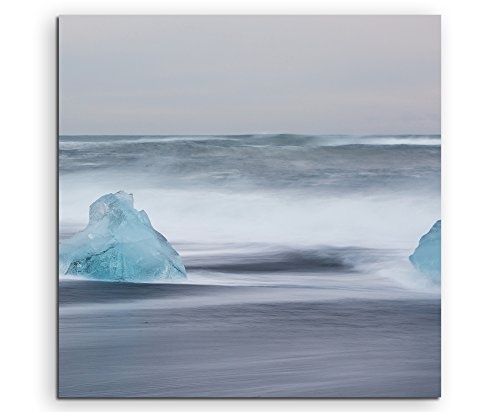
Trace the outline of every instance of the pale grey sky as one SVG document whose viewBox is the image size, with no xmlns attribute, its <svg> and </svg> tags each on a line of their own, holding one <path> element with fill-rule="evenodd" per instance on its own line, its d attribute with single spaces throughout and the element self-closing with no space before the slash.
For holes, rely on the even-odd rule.
<svg viewBox="0 0 500 412">
<path fill-rule="evenodd" d="M 314 133 L 322 134 L 440 133 L 440 16 L 64 16 L 59 19 L 59 52 L 60 134 L 190 134 L 271 132 Z"/>
</svg>

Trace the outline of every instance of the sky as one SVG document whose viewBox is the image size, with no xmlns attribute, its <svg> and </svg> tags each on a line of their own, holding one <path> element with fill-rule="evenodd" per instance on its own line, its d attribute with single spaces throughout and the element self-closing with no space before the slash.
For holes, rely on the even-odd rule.
<svg viewBox="0 0 500 412">
<path fill-rule="evenodd" d="M 61 16 L 59 20 L 59 134 L 229 134 L 252 133 L 370 134 L 440 134 L 440 16 Z"/>
</svg>

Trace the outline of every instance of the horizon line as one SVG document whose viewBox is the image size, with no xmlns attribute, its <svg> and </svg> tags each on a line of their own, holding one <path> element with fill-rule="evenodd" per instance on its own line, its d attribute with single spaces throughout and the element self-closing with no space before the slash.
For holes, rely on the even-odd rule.
<svg viewBox="0 0 500 412">
<path fill-rule="evenodd" d="M 251 132 L 229 133 L 219 133 L 215 132 L 209 133 L 166 133 L 161 133 L 58 133 L 58 136 L 108 136 L 106 137 L 115 136 L 187 136 L 212 136 L 216 135 L 223 136 L 233 136 L 256 135 L 300 135 L 329 136 L 327 135 L 336 136 L 374 136 L 376 135 L 391 136 L 414 135 L 441 136 L 441 132 L 425 133 L 410 132 L 402 133 L 322 133 L 315 133 L 307 132 L 309 133 L 287 132 Z"/>
</svg>

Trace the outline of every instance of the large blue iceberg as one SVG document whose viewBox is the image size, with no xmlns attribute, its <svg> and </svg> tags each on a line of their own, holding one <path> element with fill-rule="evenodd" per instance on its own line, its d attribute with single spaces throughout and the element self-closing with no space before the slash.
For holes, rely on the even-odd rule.
<svg viewBox="0 0 500 412">
<path fill-rule="evenodd" d="M 186 271 L 181 258 L 178 253 L 174 250 L 165 237 L 153 228 L 145 211 L 138 211 L 133 206 L 133 195 L 122 191 L 112 194 L 107 194 L 101 197 L 92 204 L 89 209 L 89 223 L 83 231 L 77 233 L 71 238 L 61 242 L 59 250 L 59 273 L 65 275 L 75 275 L 104 280 L 137 282 L 160 281 L 179 278 L 186 278 Z"/>
<path fill-rule="evenodd" d="M 417 247 L 414 252 L 409 258 L 410 261 L 417 270 L 424 274 L 436 283 L 440 283 L 441 277 L 441 220 L 438 220 L 426 234 L 421 238 Z"/>
</svg>

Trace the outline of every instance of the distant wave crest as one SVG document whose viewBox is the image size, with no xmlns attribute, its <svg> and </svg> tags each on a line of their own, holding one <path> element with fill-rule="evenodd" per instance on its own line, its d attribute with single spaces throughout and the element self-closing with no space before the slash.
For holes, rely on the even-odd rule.
<svg viewBox="0 0 500 412">
<path fill-rule="evenodd" d="M 322 135 L 284 134 L 253 134 L 231 135 L 148 135 L 121 136 L 119 135 L 107 136 L 80 135 L 76 136 L 60 136 L 60 143 L 63 148 L 70 148 L 76 145 L 101 145 L 118 144 L 173 143 L 182 142 L 215 143 L 241 145 L 249 145 L 304 146 L 335 146 L 358 145 L 414 145 L 435 146 L 440 145 L 441 141 L 440 135 Z"/>
</svg>

